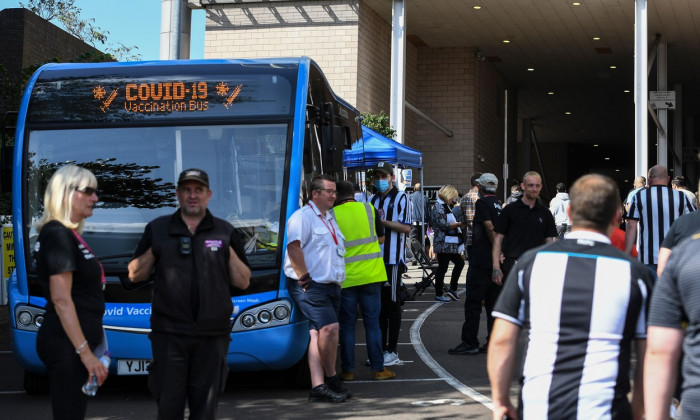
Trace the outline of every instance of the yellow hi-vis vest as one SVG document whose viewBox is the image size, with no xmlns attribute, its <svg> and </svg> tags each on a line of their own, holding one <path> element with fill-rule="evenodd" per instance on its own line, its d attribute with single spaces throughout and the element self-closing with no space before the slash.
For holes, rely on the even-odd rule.
<svg viewBox="0 0 700 420">
<path fill-rule="evenodd" d="M 332 208 L 337 223 L 345 239 L 345 262 L 346 278 L 342 285 L 343 288 L 357 286 L 377 282 L 385 282 L 387 278 L 383 258 L 376 234 L 375 225 L 374 207 L 368 203 L 348 202 Z"/>
</svg>

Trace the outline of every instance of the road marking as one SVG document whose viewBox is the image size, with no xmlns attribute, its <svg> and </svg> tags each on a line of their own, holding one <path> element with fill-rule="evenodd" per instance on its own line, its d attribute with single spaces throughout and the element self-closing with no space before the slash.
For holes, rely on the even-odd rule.
<svg viewBox="0 0 700 420">
<path fill-rule="evenodd" d="M 404 343 L 402 342 L 396 344 L 399 346 L 413 346 L 413 343 L 409 342 Z M 364 343 L 357 343 L 354 345 L 359 346 L 365 346 L 368 344 Z"/>
<path fill-rule="evenodd" d="M 371 383 L 376 384 L 381 382 L 387 384 L 391 383 L 404 382 L 442 382 L 445 380 L 442 378 L 415 378 L 413 379 L 395 379 L 376 381 L 378 380 L 361 380 L 345 381 L 345 383 L 349 385 L 356 384 L 367 384 Z"/>
<path fill-rule="evenodd" d="M 466 401 L 457 399 L 437 399 L 439 400 L 420 401 L 412 402 L 411 405 L 423 406 L 423 407 L 427 406 L 444 405 L 464 405 Z"/>
<path fill-rule="evenodd" d="M 493 411 L 493 404 L 491 399 L 463 384 L 448 372 L 440 365 L 435 360 L 429 353 L 423 344 L 420 335 L 420 330 L 424 322 L 431 313 L 442 305 L 439 303 L 435 303 L 422 314 L 418 318 L 411 327 L 410 332 L 410 337 L 416 351 L 419 356 L 426 365 L 438 376 L 458 391 L 488 408 Z"/>
</svg>

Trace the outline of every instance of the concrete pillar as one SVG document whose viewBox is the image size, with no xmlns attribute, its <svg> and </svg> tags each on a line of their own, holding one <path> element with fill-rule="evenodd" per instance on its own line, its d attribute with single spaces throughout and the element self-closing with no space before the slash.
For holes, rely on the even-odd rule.
<svg viewBox="0 0 700 420">
<path fill-rule="evenodd" d="M 648 171 L 648 85 L 647 66 L 648 60 L 647 53 L 648 43 L 647 36 L 648 32 L 647 21 L 647 0 L 635 0 L 635 31 L 634 80 L 635 110 L 635 176 L 643 175 L 646 176 Z"/>
<path fill-rule="evenodd" d="M 658 109 L 658 119 L 663 131 L 657 130 L 657 159 L 656 164 L 662 165 L 668 169 L 668 109 Z M 659 43 L 656 61 L 657 65 L 657 91 L 667 91 L 667 41 L 664 39 Z"/>
<path fill-rule="evenodd" d="M 406 21 L 406 15 L 405 0 L 392 0 L 392 34 L 391 57 L 391 83 L 390 116 L 390 124 L 396 131 L 396 141 L 402 144 L 404 143 L 405 127 L 405 77 L 406 35 L 405 31 Z"/>
<path fill-rule="evenodd" d="M 191 9 L 186 7 L 186 0 L 161 0 L 161 22 L 160 51 L 159 58 L 162 60 L 189 59 L 190 55 L 191 13 Z"/>
</svg>

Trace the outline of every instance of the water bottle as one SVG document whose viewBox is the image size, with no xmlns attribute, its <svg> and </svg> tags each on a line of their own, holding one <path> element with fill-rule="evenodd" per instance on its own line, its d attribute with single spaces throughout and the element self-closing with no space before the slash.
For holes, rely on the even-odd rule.
<svg viewBox="0 0 700 420">
<path fill-rule="evenodd" d="M 99 387 L 97 379 L 95 375 L 90 375 L 88 379 L 82 387 L 82 392 L 89 396 L 95 396 Z M 102 364 L 108 369 L 111 361 L 110 354 L 109 352 L 105 352 L 105 354 L 99 358 Z"/>
</svg>

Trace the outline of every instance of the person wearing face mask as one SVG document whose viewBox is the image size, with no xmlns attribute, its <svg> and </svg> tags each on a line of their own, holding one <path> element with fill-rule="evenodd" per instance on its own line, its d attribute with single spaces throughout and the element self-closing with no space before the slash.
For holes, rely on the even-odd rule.
<svg viewBox="0 0 700 420">
<path fill-rule="evenodd" d="M 385 242 L 381 247 L 388 280 L 381 289 L 381 308 L 379 320 L 382 333 L 382 345 L 384 352 L 384 367 L 401 363 L 397 353 L 397 347 L 401 321 L 401 303 L 399 293 L 401 282 L 401 275 L 405 268 L 405 240 L 411 229 L 411 215 L 407 195 L 397 189 L 394 185 L 394 173 L 393 166 L 388 162 L 379 162 L 374 168 L 374 187 L 378 192 L 370 198 L 370 203 L 375 207 L 385 228 Z"/>
<path fill-rule="evenodd" d="M 430 223 L 435 232 L 434 248 L 439 263 L 435 278 L 435 301 L 448 302 L 459 299 L 456 291 L 461 273 L 465 264 L 459 252 L 460 240 L 462 223 L 457 221 L 451 209 L 458 197 L 457 189 L 451 185 L 445 185 L 438 192 L 438 198 L 430 213 Z M 444 284 L 444 278 L 450 262 L 454 264 L 449 288 L 443 292 Z"/>
</svg>

